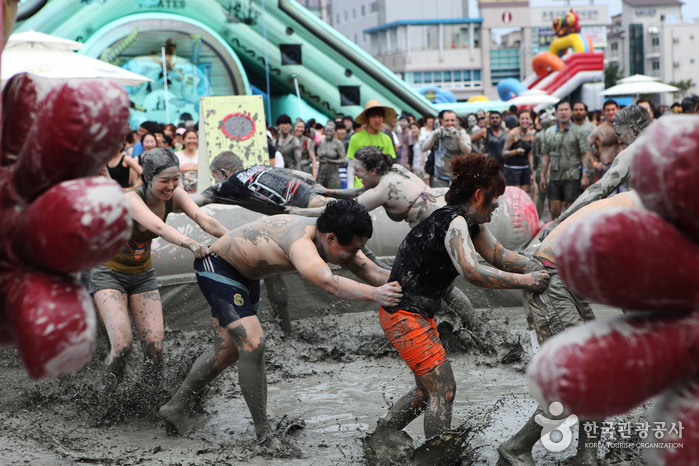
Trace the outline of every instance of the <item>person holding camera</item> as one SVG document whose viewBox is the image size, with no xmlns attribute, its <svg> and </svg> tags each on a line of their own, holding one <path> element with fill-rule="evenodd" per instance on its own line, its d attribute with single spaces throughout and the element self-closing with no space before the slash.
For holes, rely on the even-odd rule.
<svg viewBox="0 0 699 466">
<path fill-rule="evenodd" d="M 457 127 L 457 117 L 454 111 L 444 110 L 439 114 L 440 126 L 432 131 L 422 145 L 421 149 L 424 154 L 431 149 L 434 154 L 434 170 L 432 174 L 431 183 L 431 187 L 449 187 L 450 183 L 454 176 L 450 169 L 451 161 L 454 156 L 469 155 L 471 152 L 471 139 L 465 130 Z"/>
</svg>

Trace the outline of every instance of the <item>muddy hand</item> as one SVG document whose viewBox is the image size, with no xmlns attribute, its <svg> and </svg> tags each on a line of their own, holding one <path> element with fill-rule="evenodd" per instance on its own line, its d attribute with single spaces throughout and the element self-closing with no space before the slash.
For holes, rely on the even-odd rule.
<svg viewBox="0 0 699 466">
<path fill-rule="evenodd" d="M 394 281 L 381 286 L 377 288 L 375 299 L 376 302 L 383 306 L 394 306 L 398 305 L 402 297 L 402 290 L 400 284 L 396 281 Z"/>
<path fill-rule="evenodd" d="M 544 270 L 545 271 L 535 271 L 530 274 L 534 281 L 532 285 L 528 288 L 533 291 L 540 292 L 544 291 L 547 287 L 550 280 L 550 276 L 548 272 Z"/>
<path fill-rule="evenodd" d="M 209 247 L 204 244 L 198 242 L 194 242 L 188 247 L 193 253 L 197 259 L 201 259 L 209 255 Z"/>
</svg>

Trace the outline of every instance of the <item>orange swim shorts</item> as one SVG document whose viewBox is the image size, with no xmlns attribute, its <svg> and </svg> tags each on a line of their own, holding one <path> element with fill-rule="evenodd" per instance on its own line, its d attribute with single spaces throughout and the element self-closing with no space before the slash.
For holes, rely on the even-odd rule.
<svg viewBox="0 0 699 466">
<path fill-rule="evenodd" d="M 446 354 L 438 335 L 436 321 L 421 314 L 400 310 L 394 313 L 390 313 L 380 307 L 380 324 L 385 334 L 398 353 L 410 368 L 416 376 L 424 375 L 441 364 L 446 360 Z"/>
</svg>

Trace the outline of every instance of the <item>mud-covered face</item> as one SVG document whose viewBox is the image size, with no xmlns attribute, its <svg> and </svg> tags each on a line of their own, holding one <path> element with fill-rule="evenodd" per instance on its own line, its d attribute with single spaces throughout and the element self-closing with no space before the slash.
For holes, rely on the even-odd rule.
<svg viewBox="0 0 699 466">
<path fill-rule="evenodd" d="M 291 129 L 291 124 L 289 123 L 279 123 L 281 124 L 277 125 L 279 132 L 283 135 L 288 135 Z"/>
<path fill-rule="evenodd" d="M 613 126 L 619 142 L 621 144 L 629 145 L 634 142 L 636 138 L 636 134 L 633 128 L 629 125 L 615 125 Z"/>
<path fill-rule="evenodd" d="M 157 175 L 154 176 L 149 185 L 150 193 L 157 198 L 166 201 L 172 198 L 175 189 L 179 186 L 180 180 L 180 172 L 179 167 L 173 166 L 160 171 Z"/>
<path fill-rule="evenodd" d="M 475 213 L 471 213 L 470 218 L 472 220 L 479 224 L 487 223 L 491 221 L 493 212 L 496 210 L 499 205 L 498 198 L 499 200 L 499 196 L 495 196 L 488 204 L 484 202 L 479 205 L 477 204 L 472 207 Z"/>
<path fill-rule="evenodd" d="M 298 137 L 302 136 L 304 134 L 305 130 L 305 124 L 301 123 L 296 123 L 294 126 L 294 134 Z"/>
<path fill-rule="evenodd" d="M 356 159 L 353 161 L 355 169 L 355 174 L 362 182 L 365 188 L 369 189 L 373 188 L 377 186 L 380 179 L 380 175 L 377 168 L 367 169 L 365 165 L 359 160 Z"/>
<path fill-rule="evenodd" d="M 324 129 L 324 133 L 327 140 L 331 140 L 333 138 L 334 134 L 335 131 L 333 127 L 327 126 Z"/>
<path fill-rule="evenodd" d="M 326 256 L 325 258 L 328 263 L 340 265 L 341 264 L 353 260 L 359 250 L 360 251 L 366 245 L 368 238 L 364 237 L 354 236 L 351 242 L 347 245 L 341 245 L 334 234 L 330 233 L 327 240 Z"/>
</svg>

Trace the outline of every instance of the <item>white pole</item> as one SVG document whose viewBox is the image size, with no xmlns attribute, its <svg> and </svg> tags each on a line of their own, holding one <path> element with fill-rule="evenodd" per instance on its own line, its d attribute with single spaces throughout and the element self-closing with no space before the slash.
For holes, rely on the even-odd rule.
<svg viewBox="0 0 699 466">
<path fill-rule="evenodd" d="M 163 76 L 164 78 L 165 101 L 166 113 L 166 124 L 171 123 L 170 119 L 169 108 L 168 83 L 167 85 L 167 64 L 166 59 L 165 46 L 161 47 L 162 55 Z"/>
<path fill-rule="evenodd" d="M 299 108 L 299 112 L 301 116 L 301 118 L 305 123 L 305 118 L 303 114 L 302 103 L 300 95 L 299 87 L 297 77 L 296 75 L 292 75 L 295 85 Z"/>
</svg>

